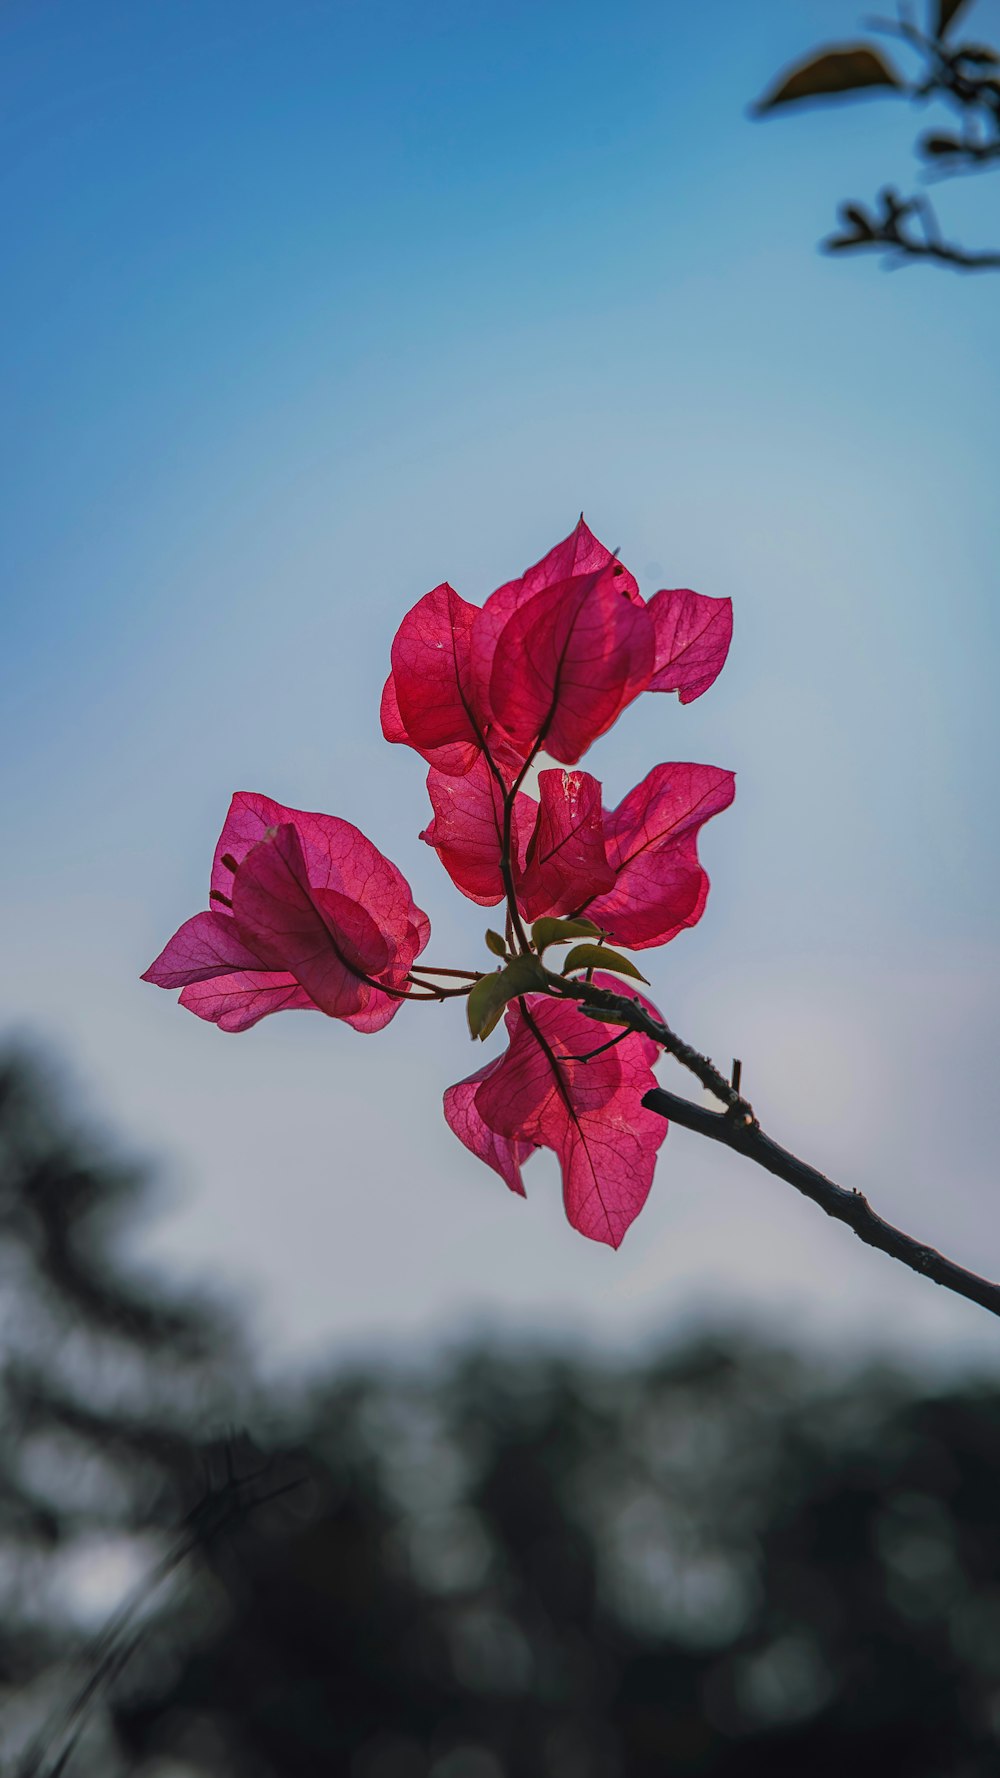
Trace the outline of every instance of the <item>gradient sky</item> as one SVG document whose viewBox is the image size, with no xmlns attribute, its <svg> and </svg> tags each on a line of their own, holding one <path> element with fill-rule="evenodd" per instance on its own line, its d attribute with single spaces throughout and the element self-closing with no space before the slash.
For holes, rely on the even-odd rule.
<svg viewBox="0 0 1000 1778">
<path fill-rule="evenodd" d="M 702 759 L 738 770 L 738 802 L 701 841 L 714 886 L 702 925 L 650 959 L 654 992 L 673 1024 L 724 1064 L 736 1052 L 764 1126 L 918 1234 L 992 1276 L 1000 1274 L 995 1124 L 1000 946 L 996 925 L 998 280 L 816 255 L 838 200 L 908 179 L 916 118 L 895 100 L 751 123 L 745 107 L 786 60 L 854 28 L 851 0 L 655 0 L 493 0 L 145 0 L 7 0 L 0 14 L 2 481 L 3 1028 L 55 1053 L 86 1104 L 159 1166 L 162 1205 L 135 1251 L 230 1288 L 250 1307 L 262 1351 L 278 1356 L 447 1339 L 470 1324 L 606 1343 L 703 1316 L 758 1314 L 785 1337 L 915 1348 L 930 1358 L 996 1350 L 995 1324 L 859 1244 L 781 1184 L 680 1130 L 668 1136 L 650 1201 L 618 1255 L 583 1241 L 564 1224 L 554 1162 L 534 1158 L 523 1204 L 455 1142 L 440 1117 L 440 1091 L 474 1065 L 459 1010 L 411 1008 L 375 1039 L 309 1015 L 283 1015 L 238 1038 L 199 1023 L 137 977 L 181 920 L 205 904 L 210 853 L 234 787 L 352 818 L 403 868 L 435 925 L 434 958 L 478 967 L 485 916 L 459 897 L 417 834 L 426 820 L 420 761 L 381 742 L 377 711 L 392 635 L 406 608 L 444 577 L 477 602 L 570 530 L 580 510 L 651 591 L 666 583 L 734 597 L 737 633 L 726 673 L 698 704 L 647 698 L 587 757 L 614 801 L 658 759 Z M 1000 177 L 941 188 L 940 214 L 971 245 L 1000 241 Z M 1000 4 L 979 0 L 975 34 L 1000 40 Z"/>
</svg>

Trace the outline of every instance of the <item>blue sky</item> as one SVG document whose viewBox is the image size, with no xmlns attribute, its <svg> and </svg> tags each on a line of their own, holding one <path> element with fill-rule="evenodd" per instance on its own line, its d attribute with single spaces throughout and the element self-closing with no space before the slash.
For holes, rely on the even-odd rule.
<svg viewBox="0 0 1000 1778">
<path fill-rule="evenodd" d="M 262 1344 L 275 1353 L 447 1336 L 472 1322 L 629 1341 L 674 1318 L 750 1311 L 829 1339 L 922 1340 L 928 1351 L 971 1351 L 993 1331 L 738 1162 L 673 1131 L 648 1206 L 618 1256 L 587 1246 L 563 1225 L 555 1175 L 540 1158 L 526 1206 L 454 1144 L 439 1115 L 440 1090 L 472 1066 L 458 1013 L 412 1008 L 378 1039 L 291 1014 L 234 1039 L 199 1024 L 136 978 L 176 925 L 204 903 L 210 852 L 232 789 L 249 788 L 356 820 L 406 872 L 435 925 L 435 957 L 477 964 L 483 924 L 416 837 L 426 818 L 419 762 L 381 742 L 376 709 L 393 631 L 406 608 L 443 577 L 477 601 L 569 531 L 580 509 L 652 591 L 666 583 L 734 597 L 737 639 L 724 676 L 694 707 L 648 698 L 597 747 L 590 762 L 615 800 L 658 759 L 700 758 L 738 770 L 738 803 L 703 836 L 713 889 L 704 923 L 654 960 L 653 988 L 676 1025 L 723 1060 L 742 1053 L 748 1087 L 771 1130 L 965 1262 L 1000 1274 L 991 1109 L 998 973 L 996 474 L 1000 418 L 995 325 L 1000 282 L 815 255 L 838 199 L 909 181 L 909 143 L 921 121 L 894 100 L 752 124 L 745 107 L 786 60 L 856 27 L 848 0 L 530 5 L 203 0 L 79 6 L 8 1 L 0 18 L 0 224 L 7 250 L 2 313 L 0 754 L 5 783 L 5 1027 L 56 1051 L 90 1101 L 160 1165 L 164 1210 L 143 1251 L 234 1287 L 254 1308 Z M 970 243 L 1000 240 L 996 179 L 941 189 L 940 214 Z M 979 0 L 975 33 L 1000 37 L 1000 4 Z"/>
</svg>

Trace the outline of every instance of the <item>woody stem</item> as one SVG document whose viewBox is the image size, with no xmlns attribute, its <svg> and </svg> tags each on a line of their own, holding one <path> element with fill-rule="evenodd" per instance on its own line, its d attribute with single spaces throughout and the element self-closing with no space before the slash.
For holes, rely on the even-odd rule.
<svg viewBox="0 0 1000 1778">
<path fill-rule="evenodd" d="M 577 1062 L 586 1063 L 616 1046 L 632 1034 L 627 1027 L 621 1030 L 613 1037 L 603 1044 L 583 1054 L 570 1056 L 566 1058 Z"/>
<path fill-rule="evenodd" d="M 485 738 L 476 724 L 476 731 L 481 743 L 487 766 L 501 792 L 503 800 L 503 826 L 501 844 L 500 866 L 506 901 L 508 923 L 517 939 L 520 949 L 525 952 L 530 948 L 528 940 L 517 909 L 514 878 L 510 854 L 514 800 L 530 761 L 526 762 L 510 790 L 505 785 L 502 773 L 491 754 Z"/>
<path fill-rule="evenodd" d="M 710 1060 L 684 1041 L 663 1021 L 654 1017 L 637 1000 L 599 988 L 586 981 L 553 977 L 552 981 L 563 995 L 595 1008 L 621 1015 L 621 1023 L 635 1032 L 649 1037 L 695 1075 L 707 1089 L 726 1106 L 728 1117 L 739 1126 L 757 1128 L 757 1121 L 751 1105 L 720 1072 Z"/>
<path fill-rule="evenodd" d="M 526 952 L 531 948 L 517 907 L 511 850 L 513 826 L 513 814 L 516 798 L 527 773 L 540 749 L 545 732 L 544 728 L 528 754 L 509 790 L 505 790 L 503 810 L 503 829 L 501 849 L 501 870 L 505 889 L 509 919 L 521 950 Z"/>
<path fill-rule="evenodd" d="M 471 982 L 464 986 L 451 988 L 441 987 L 415 977 L 411 974 L 406 978 L 417 988 L 428 992 L 417 994 L 409 993 L 401 996 L 409 1000 L 414 1000 L 418 999 L 439 1001 L 453 997 L 464 997 L 471 991 Z"/>
<path fill-rule="evenodd" d="M 415 964 L 411 965 L 411 974 L 416 973 L 422 975 L 456 977 L 464 980 L 473 981 L 481 979 L 482 972 L 434 966 L 429 964 Z"/>
<path fill-rule="evenodd" d="M 509 920 L 520 950 L 526 953 L 530 948 L 529 941 L 517 906 L 512 864 L 510 857 L 510 848 L 513 804 L 511 798 L 505 798 L 501 866 Z"/>
<path fill-rule="evenodd" d="M 735 1150 L 806 1195 L 828 1215 L 846 1224 L 861 1240 L 907 1266 L 911 1270 L 1000 1317 L 1000 1285 L 970 1271 L 887 1222 L 874 1211 L 863 1193 L 841 1186 L 773 1141 L 756 1123 L 741 1122 L 729 1114 L 708 1110 L 658 1086 L 644 1096 L 642 1103 L 649 1110 L 700 1135 Z"/>
</svg>

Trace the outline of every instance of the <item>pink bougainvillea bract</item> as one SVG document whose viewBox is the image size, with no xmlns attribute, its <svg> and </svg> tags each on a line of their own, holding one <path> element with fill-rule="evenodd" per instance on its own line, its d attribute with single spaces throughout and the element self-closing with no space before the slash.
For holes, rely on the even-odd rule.
<svg viewBox="0 0 1000 1778">
<path fill-rule="evenodd" d="M 710 884 L 696 850 L 701 827 L 733 800 L 733 775 L 715 767 L 686 762 L 656 764 L 614 808 L 605 807 L 600 782 L 578 761 L 645 691 L 674 692 L 684 705 L 708 691 L 725 662 L 732 633 L 731 601 L 680 589 L 662 589 L 645 602 L 632 575 L 583 522 L 523 576 L 502 585 L 480 609 L 443 582 L 417 602 L 398 627 L 380 707 L 384 738 L 415 750 L 426 763 L 431 818 L 421 833 L 461 893 L 483 907 L 505 906 L 505 931 L 487 935 L 496 969 L 454 970 L 421 963 L 430 927 L 399 870 L 356 827 L 338 818 L 294 810 L 261 795 L 238 793 L 233 799 L 213 860 L 208 908 L 184 922 L 143 978 L 180 992 L 181 1005 L 225 1031 L 243 1031 L 274 1011 L 318 1010 L 366 1034 L 382 1029 L 405 1002 L 467 996 L 472 1035 L 486 1038 L 502 1017 L 507 1048 L 445 1093 L 445 1117 L 461 1142 L 523 1196 L 522 1167 L 537 1148 L 551 1149 L 560 1163 L 566 1214 L 576 1230 L 616 1247 L 648 1195 L 666 1121 L 641 1106 L 659 1049 L 652 1037 L 619 1025 L 613 1036 L 573 994 L 575 982 L 620 998 L 638 970 L 609 946 L 641 951 L 667 943 L 702 917 Z M 589 939 L 557 972 L 545 959 L 549 946 Z M 525 780 L 538 761 L 537 796 Z"/>
</svg>

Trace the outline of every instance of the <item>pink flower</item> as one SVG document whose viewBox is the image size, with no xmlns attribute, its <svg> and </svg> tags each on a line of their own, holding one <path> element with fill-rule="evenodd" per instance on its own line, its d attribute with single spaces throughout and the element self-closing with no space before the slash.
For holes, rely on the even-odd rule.
<svg viewBox="0 0 1000 1778">
<path fill-rule="evenodd" d="M 508 1007 L 505 1017 L 510 1041 L 506 1051 L 475 1074 L 445 1091 L 445 1118 L 460 1141 L 504 1179 L 511 1190 L 524 1196 L 521 1167 L 535 1147 L 549 1147 L 561 1161 L 565 1210 L 571 1225 L 588 1237 L 617 1247 L 648 1196 L 658 1149 L 667 1134 L 666 1120 L 642 1107 L 642 1096 L 656 1084 L 651 1065 L 658 1051 L 652 1040 L 632 1032 L 602 1054 L 581 1061 L 605 1041 L 608 1030 L 585 1017 L 575 1003 L 532 994 Z M 596 984 L 621 994 L 622 983 L 604 974 L 594 977 Z"/>
<path fill-rule="evenodd" d="M 258 794 L 235 794 L 212 862 L 211 909 L 186 921 L 142 978 L 164 988 L 181 988 L 180 1004 L 226 1031 L 243 1031 L 271 1012 L 289 1009 L 317 1009 L 367 1033 L 388 1024 L 406 996 L 408 971 L 428 941 L 430 927 L 426 915 L 415 906 L 408 884 L 394 865 L 354 826 L 337 818 L 293 810 Z"/>
<path fill-rule="evenodd" d="M 689 703 L 699 697 L 714 683 L 726 660 L 732 636 L 733 617 L 731 599 L 707 597 L 686 589 L 657 591 L 647 608 L 655 628 L 655 656 L 654 671 L 648 690 L 669 692 L 677 691 L 681 703 Z"/>
<path fill-rule="evenodd" d="M 512 863 L 517 906 L 526 920 L 585 913 L 616 943 L 639 949 L 666 943 L 702 918 L 710 884 L 697 852 L 698 835 L 705 822 L 733 802 L 734 774 L 721 768 L 688 763 L 656 765 L 614 810 L 601 809 L 601 784 L 581 770 L 552 770 L 539 773 L 540 801 L 518 792 L 512 814 Z M 480 905 L 496 905 L 505 896 L 501 864 L 503 825 L 502 797 L 483 757 L 463 778 L 431 770 L 427 779 L 435 817 L 420 836 L 434 847 L 457 888 Z"/>
<path fill-rule="evenodd" d="M 607 858 L 600 783 L 588 773 L 577 770 L 546 770 L 539 774 L 540 799 L 523 866 L 517 871 L 516 890 L 520 910 L 530 922 L 546 915 L 569 915 L 615 885 L 615 873 Z"/>
<path fill-rule="evenodd" d="M 410 745 L 443 775 L 462 775 L 487 752 L 510 784 L 523 761 L 540 746 L 561 763 L 574 764 L 642 690 L 677 691 L 684 703 L 700 695 L 714 681 L 726 658 L 732 626 L 731 603 L 682 590 L 658 592 L 647 607 L 630 572 L 591 533 L 582 518 L 573 533 L 521 577 L 500 587 L 478 610 L 445 582 L 428 594 L 405 616 L 394 641 L 381 712 L 383 733 L 392 742 Z"/>
<path fill-rule="evenodd" d="M 604 833 L 608 861 L 614 876 L 613 885 L 574 911 L 585 912 L 612 941 L 636 950 L 661 945 L 700 920 L 709 892 L 709 879 L 697 856 L 697 835 L 706 821 L 730 805 L 735 791 L 734 774 L 721 768 L 685 763 L 656 765 L 615 810 L 604 813 Z"/>
<path fill-rule="evenodd" d="M 499 969 L 416 966 L 430 930 L 401 873 L 358 830 L 343 820 L 292 810 L 261 796 L 235 796 L 214 858 L 209 908 L 183 924 L 143 979 L 181 991 L 181 1005 L 226 1030 L 243 1030 L 271 1012 L 291 1008 L 319 1010 L 362 1031 L 380 1030 L 408 997 L 432 1002 L 465 997 L 472 1036 L 485 1039 L 505 1016 L 509 1047 L 445 1094 L 445 1118 L 463 1143 L 523 1196 L 522 1167 L 537 1147 L 548 1147 L 559 1157 L 567 1217 L 583 1235 L 617 1247 L 646 1199 L 666 1123 L 643 1107 L 659 1045 L 629 1025 L 606 1029 L 621 1012 L 622 977 L 637 977 L 636 965 L 603 942 L 639 949 L 666 943 L 702 916 L 710 884 L 697 852 L 699 829 L 733 799 L 732 773 L 691 763 L 656 765 L 614 810 L 603 807 L 601 783 L 576 763 L 645 690 L 675 692 L 685 704 L 708 690 L 725 661 L 732 630 L 731 602 L 680 589 L 658 591 L 647 605 L 628 570 L 581 521 L 528 572 L 498 588 L 480 610 L 443 582 L 418 602 L 398 626 L 381 703 L 382 732 L 390 742 L 411 746 L 425 759 L 432 816 L 422 834 L 461 893 L 482 907 L 506 903 L 503 930 L 488 929 L 484 944 Z M 620 1003 L 580 1007 L 581 974 Z M 538 773 L 537 797 L 522 788 L 539 755 L 560 763 Z M 567 943 L 561 974 L 549 955 Z"/>
<path fill-rule="evenodd" d="M 426 784 L 435 816 L 419 837 L 434 848 L 456 887 L 470 899 L 484 906 L 492 906 L 503 900 L 504 886 L 501 864 L 504 829 L 502 790 L 482 754 L 470 770 L 462 777 L 446 774 L 433 767 L 429 770 Z M 518 792 L 513 803 L 511 823 L 511 848 L 514 858 L 522 861 L 535 818 L 537 803 L 523 792 Z"/>
</svg>

